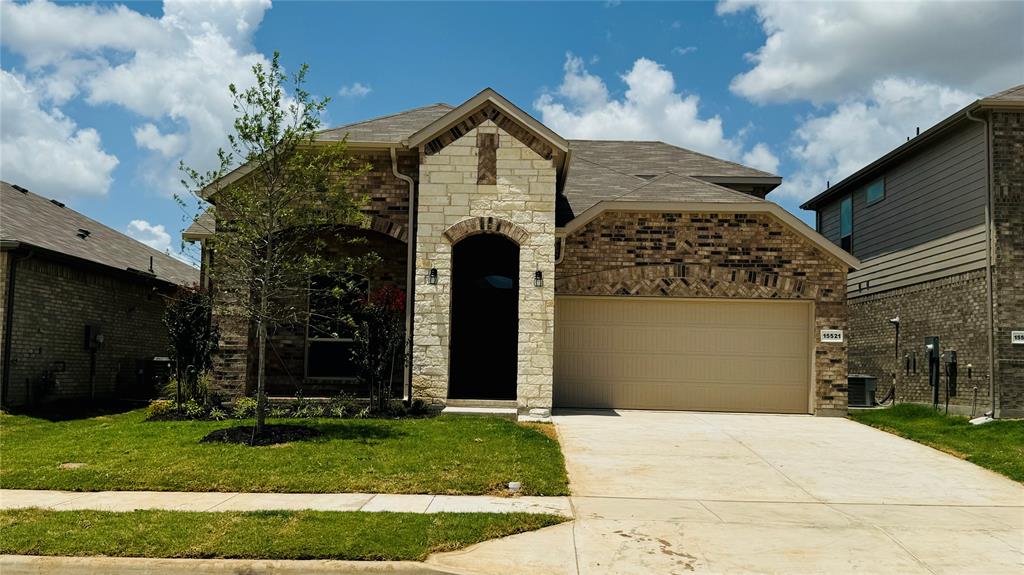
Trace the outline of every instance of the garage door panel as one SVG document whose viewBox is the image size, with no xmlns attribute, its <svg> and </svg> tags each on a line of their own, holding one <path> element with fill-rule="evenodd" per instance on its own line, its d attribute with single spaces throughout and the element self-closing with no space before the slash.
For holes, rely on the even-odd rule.
<svg viewBox="0 0 1024 575">
<path fill-rule="evenodd" d="M 738 302 L 722 300 L 684 300 L 665 298 L 582 298 L 559 297 L 556 304 L 555 378 L 554 404 L 565 407 L 711 410 L 806 413 L 808 409 L 810 357 L 810 305 L 802 302 Z"/>
</svg>

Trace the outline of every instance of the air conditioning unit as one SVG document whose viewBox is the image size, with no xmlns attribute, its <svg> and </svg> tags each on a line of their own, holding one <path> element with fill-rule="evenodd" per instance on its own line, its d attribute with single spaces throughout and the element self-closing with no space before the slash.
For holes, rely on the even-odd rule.
<svg viewBox="0 0 1024 575">
<path fill-rule="evenodd" d="M 877 383 L 877 377 L 864 374 L 850 374 L 848 377 L 848 407 L 871 407 L 875 406 L 875 394 Z"/>
</svg>

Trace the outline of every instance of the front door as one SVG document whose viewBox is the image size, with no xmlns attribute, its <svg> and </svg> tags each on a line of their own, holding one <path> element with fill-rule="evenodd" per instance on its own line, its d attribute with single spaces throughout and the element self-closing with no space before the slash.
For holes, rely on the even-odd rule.
<svg viewBox="0 0 1024 575">
<path fill-rule="evenodd" d="M 505 237 L 495 234 L 478 234 L 464 239 L 453 246 L 453 255 L 449 389 L 449 397 L 456 399 L 516 400 L 518 333 L 519 246 Z"/>
</svg>

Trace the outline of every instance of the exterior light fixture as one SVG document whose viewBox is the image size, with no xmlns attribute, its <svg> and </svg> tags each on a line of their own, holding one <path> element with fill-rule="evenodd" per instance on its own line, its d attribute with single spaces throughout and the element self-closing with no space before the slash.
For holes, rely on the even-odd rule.
<svg viewBox="0 0 1024 575">
<path fill-rule="evenodd" d="M 429 272 L 428 279 L 428 283 L 431 285 L 436 285 L 438 282 L 438 272 L 436 268 L 431 268 Z"/>
<path fill-rule="evenodd" d="M 541 271 L 537 270 L 534 275 L 534 287 L 543 287 L 543 275 Z"/>
</svg>

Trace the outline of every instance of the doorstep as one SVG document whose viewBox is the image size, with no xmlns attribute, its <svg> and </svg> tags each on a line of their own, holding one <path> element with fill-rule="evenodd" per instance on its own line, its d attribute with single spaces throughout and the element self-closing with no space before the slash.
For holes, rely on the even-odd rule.
<svg viewBox="0 0 1024 575">
<path fill-rule="evenodd" d="M 457 415 L 480 416 L 490 416 L 508 419 L 514 421 L 518 420 L 518 410 L 514 407 L 464 407 L 448 405 L 441 411 L 442 415 Z"/>
</svg>

